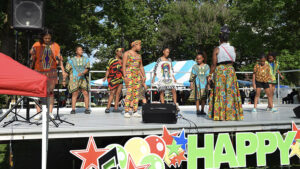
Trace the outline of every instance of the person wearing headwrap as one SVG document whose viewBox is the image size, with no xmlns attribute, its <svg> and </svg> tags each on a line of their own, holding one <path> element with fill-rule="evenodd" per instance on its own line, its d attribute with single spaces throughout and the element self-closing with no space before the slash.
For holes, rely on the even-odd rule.
<svg viewBox="0 0 300 169">
<path fill-rule="evenodd" d="M 105 113 L 109 113 L 110 112 L 110 108 L 113 98 L 115 101 L 115 103 L 113 112 L 121 112 L 118 107 L 119 103 L 120 94 L 122 90 L 123 86 L 123 81 L 122 62 L 122 57 L 124 49 L 122 48 L 117 48 L 115 51 L 115 57 L 110 59 L 108 62 L 108 64 L 106 74 L 103 80 L 104 82 L 107 78 L 108 84 L 108 88 L 110 92 L 110 93 L 108 101 L 107 108 L 105 109 Z M 115 99 L 114 97 L 115 95 Z"/>
<path fill-rule="evenodd" d="M 213 63 L 211 66 L 210 73 L 208 77 L 209 83 L 213 83 L 211 92 L 210 93 L 210 97 L 208 117 L 214 120 L 218 120 L 222 121 L 227 120 L 244 120 L 243 112 L 242 103 L 240 95 L 239 88 L 235 71 L 233 65 L 236 59 L 236 55 L 235 48 L 228 43 L 230 31 L 227 25 L 224 25 L 220 31 L 219 37 L 220 41 L 220 45 L 214 49 L 213 54 Z"/>
<path fill-rule="evenodd" d="M 123 58 L 123 72 L 125 83 L 127 90 L 125 101 L 125 112 L 124 117 L 128 118 L 131 117 L 130 111 L 133 111 L 133 116 L 136 117 L 141 117 L 141 115 L 137 112 L 139 99 L 139 93 L 141 85 L 141 78 L 144 82 L 145 80 L 145 75 L 144 68 L 142 63 L 142 59 L 141 55 L 137 53 L 137 52 L 141 50 L 141 40 L 137 40 L 131 43 L 131 49 L 125 52 Z M 130 106 L 133 105 L 133 107 Z"/>
</svg>

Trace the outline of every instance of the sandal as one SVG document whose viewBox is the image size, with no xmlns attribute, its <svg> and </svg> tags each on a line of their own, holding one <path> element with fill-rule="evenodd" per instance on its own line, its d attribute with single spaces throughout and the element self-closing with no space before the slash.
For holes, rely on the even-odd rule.
<svg viewBox="0 0 300 169">
<path fill-rule="evenodd" d="M 75 114 L 75 110 L 71 110 L 70 114 Z"/>
<path fill-rule="evenodd" d="M 119 109 L 113 109 L 113 112 L 123 112 Z"/>
<path fill-rule="evenodd" d="M 84 113 L 85 111 L 85 114 L 90 114 L 91 112 L 91 110 L 89 109 L 85 109 Z"/>
</svg>

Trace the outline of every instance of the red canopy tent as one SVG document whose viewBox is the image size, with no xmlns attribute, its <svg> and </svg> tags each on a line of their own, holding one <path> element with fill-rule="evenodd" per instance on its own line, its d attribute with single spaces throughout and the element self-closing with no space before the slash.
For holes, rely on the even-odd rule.
<svg viewBox="0 0 300 169">
<path fill-rule="evenodd" d="M 10 57 L 2 53 L 0 53 L 0 94 L 15 95 L 27 96 L 40 97 L 46 97 L 47 95 L 47 77 L 43 75 L 42 75 L 35 71 L 30 69 L 14 60 Z"/>
<path fill-rule="evenodd" d="M 47 97 L 47 77 L 32 70 L 14 60 L 8 56 L 0 52 L 0 94 L 17 95 L 25 96 L 42 97 Z M 47 162 L 48 132 L 49 125 L 48 124 L 48 116 L 46 115 L 48 110 L 44 106 L 44 110 L 42 113 L 44 118 L 43 119 L 42 142 L 42 169 L 46 169 Z M 1 119 L 5 118 L 9 112 L 8 111 Z"/>
</svg>

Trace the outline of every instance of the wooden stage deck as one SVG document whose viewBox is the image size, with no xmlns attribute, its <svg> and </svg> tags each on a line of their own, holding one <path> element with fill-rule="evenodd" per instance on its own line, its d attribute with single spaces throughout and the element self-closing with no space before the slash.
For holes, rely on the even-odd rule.
<svg viewBox="0 0 300 169">
<path fill-rule="evenodd" d="M 104 114 L 104 108 L 92 108 L 92 113 L 88 115 L 83 113 L 84 109 L 77 109 L 77 114 L 73 115 L 69 114 L 71 108 L 60 108 L 61 118 L 76 124 L 74 126 L 64 123 L 57 128 L 50 122 L 49 133 L 49 139 L 62 138 L 79 138 L 92 136 L 99 137 L 130 136 L 158 134 L 158 135 L 162 134 L 162 128 L 164 124 L 143 124 L 141 118 L 133 118 L 127 119 L 120 113 L 114 113 Z M 244 121 L 213 121 L 202 116 L 196 116 L 195 111 L 195 106 L 181 106 L 180 109 L 181 109 L 180 113 L 186 118 L 193 121 L 197 126 L 197 130 L 194 125 L 191 126 L 188 122 L 182 119 L 178 120 L 177 124 L 165 124 L 170 131 L 178 131 L 185 127 L 186 133 L 203 133 L 226 132 L 249 131 L 291 130 L 291 124 L 293 120 L 300 128 L 300 119 L 296 118 L 292 109 L 300 105 L 290 104 L 288 105 L 280 105 L 276 107 L 280 110 L 276 113 L 273 113 L 265 111 L 266 105 L 259 105 L 257 114 L 250 113 L 254 105 L 244 105 Z M 4 141 L 12 139 L 15 140 L 41 139 L 42 126 L 31 125 L 24 123 L 16 122 L 4 128 L 0 127 L 0 140 Z M 4 122 L 11 119 L 13 115 L 10 115 L 0 123 L 2 127 Z M 20 114 L 25 116 L 25 110 L 21 110 Z M 36 111 L 32 109 L 31 114 Z M 2 110 L 3 114 L 7 110 Z M 56 109 L 53 110 L 56 114 Z M 206 112 L 208 107 L 206 105 Z"/>
</svg>

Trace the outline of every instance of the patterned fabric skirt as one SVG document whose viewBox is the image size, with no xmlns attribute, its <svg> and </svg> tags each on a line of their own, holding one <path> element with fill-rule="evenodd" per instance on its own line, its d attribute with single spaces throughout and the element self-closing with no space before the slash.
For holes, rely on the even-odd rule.
<svg viewBox="0 0 300 169">
<path fill-rule="evenodd" d="M 74 79 L 70 78 L 68 86 L 69 93 L 72 93 L 79 90 L 80 89 L 87 91 L 89 91 L 89 84 L 86 78 L 81 78 L 77 80 L 72 80 Z"/>
<path fill-rule="evenodd" d="M 197 89 L 196 91 L 194 87 L 193 91 L 192 89 L 189 97 L 189 100 L 195 101 L 198 100 L 206 100 L 207 96 L 207 92 L 206 89 L 201 89 L 197 87 L 196 89 Z"/>
<path fill-rule="evenodd" d="M 51 69 L 50 71 L 46 71 L 40 72 L 38 70 L 39 73 L 44 75 L 47 76 L 47 95 L 50 96 L 54 96 L 53 89 L 54 91 L 55 86 L 58 82 L 57 70 L 55 69 Z"/>
<path fill-rule="evenodd" d="M 215 85 L 210 94 L 209 100 L 209 108 L 208 117 L 214 120 L 244 120 L 243 111 L 241 97 L 238 88 L 237 78 L 233 66 L 229 65 L 220 65 L 216 67 L 216 68 L 213 80 Z"/>
<path fill-rule="evenodd" d="M 119 85 L 123 84 L 123 80 L 122 76 L 120 77 L 115 76 L 117 77 L 111 77 L 109 76 L 107 80 L 108 82 L 108 88 L 109 90 L 113 90 L 117 88 Z"/>
</svg>

